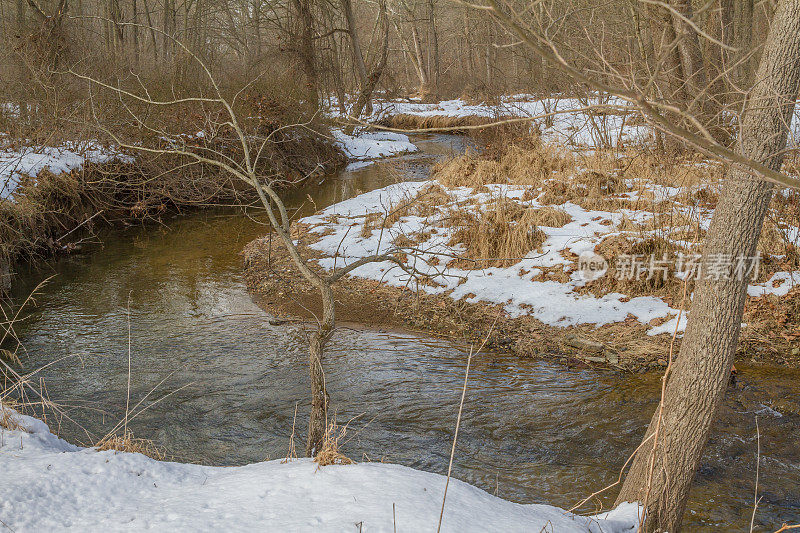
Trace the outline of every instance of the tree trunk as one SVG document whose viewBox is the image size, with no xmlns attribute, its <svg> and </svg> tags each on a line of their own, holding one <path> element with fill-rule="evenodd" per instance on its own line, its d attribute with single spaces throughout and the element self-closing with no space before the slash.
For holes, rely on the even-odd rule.
<svg viewBox="0 0 800 533">
<path fill-rule="evenodd" d="M 736 58 L 736 66 L 734 72 L 735 82 L 741 89 L 750 85 L 754 62 L 752 46 L 754 4 L 754 0 L 741 0 L 735 3 L 734 21 L 733 25 L 735 44 L 738 51 Z"/>
<path fill-rule="evenodd" d="M 413 14 L 412 13 L 411 28 L 413 50 L 413 54 L 415 58 L 414 64 L 416 68 L 419 81 L 419 95 L 423 100 L 427 97 L 429 86 L 429 82 L 426 71 L 420 38 L 416 26 L 416 22 L 413 18 Z"/>
<path fill-rule="evenodd" d="M 317 107 L 319 103 L 317 71 L 316 66 L 314 49 L 313 24 L 313 16 L 311 10 L 311 0 L 292 0 L 293 5 L 300 25 L 299 32 L 299 44 L 298 52 L 306 80 L 306 85 L 309 103 L 313 107 Z"/>
<path fill-rule="evenodd" d="M 689 22 L 694 22 L 690 0 L 671 0 L 670 4 L 674 11 L 671 12 L 672 23 L 677 40 L 677 46 L 683 73 L 682 81 L 685 86 L 685 92 L 688 96 L 687 103 L 689 113 L 702 114 L 705 107 L 705 100 L 707 96 L 706 78 L 698 34 Z"/>
<path fill-rule="evenodd" d="M 647 432 L 647 438 L 658 429 L 658 435 L 643 445 L 636 455 L 617 501 L 647 501 L 644 531 L 678 531 L 684 511 L 688 494 L 713 418 L 728 382 L 738 339 L 749 276 L 733 275 L 716 280 L 706 275 L 698 281 L 683 343 L 666 385 L 662 408 L 655 413 Z M 766 41 L 755 84 L 742 122 L 738 148 L 742 154 L 777 170 L 781 167 L 789 124 L 800 84 L 800 0 L 781 0 L 773 19 L 771 30 Z M 734 167 L 727 179 L 704 244 L 704 269 L 717 258 L 751 257 L 755 255 L 757 242 L 773 189 L 770 183 L 753 176 L 744 169 Z"/>
<path fill-rule="evenodd" d="M 323 310 L 322 311 L 323 319 L 317 331 L 313 332 L 310 338 L 309 355 L 309 366 L 312 401 L 306 449 L 307 457 L 313 457 L 320 451 L 326 430 L 327 412 L 328 399 L 322 362 L 325 344 L 332 334 L 335 321 L 333 292 L 331 286 L 321 280 L 318 287 L 321 293 Z"/>
<path fill-rule="evenodd" d="M 348 32 L 352 49 L 353 60 L 359 77 L 360 87 L 363 88 L 367 81 L 368 74 L 364 60 L 359 37 L 356 28 L 355 16 L 353 12 L 351 0 L 340 0 L 347 24 Z"/>
<path fill-rule="evenodd" d="M 20 37 L 20 42 L 19 49 L 16 56 L 17 62 L 17 74 L 19 86 L 19 93 L 20 97 L 18 102 L 19 110 L 19 122 L 25 125 L 28 121 L 28 105 L 25 96 L 26 93 L 24 87 L 27 76 L 27 71 L 21 49 L 26 38 L 26 23 L 25 4 L 24 0 L 17 0 L 16 5 L 16 20 Z"/>
<path fill-rule="evenodd" d="M 379 59 L 364 83 L 352 111 L 353 117 L 359 117 L 365 108 L 368 115 L 372 112 L 370 103 L 372 94 L 386 66 L 388 57 L 389 37 L 389 24 L 386 4 L 386 0 L 379 0 L 379 19 L 382 35 L 382 46 Z M 352 134 L 352 131 L 347 132 Z"/>
<path fill-rule="evenodd" d="M 438 32 L 436 22 L 436 11 L 435 0 L 428 0 L 429 16 L 431 35 L 431 41 L 430 46 L 433 57 L 432 91 L 435 100 L 439 100 L 440 56 L 438 40 Z"/>
</svg>

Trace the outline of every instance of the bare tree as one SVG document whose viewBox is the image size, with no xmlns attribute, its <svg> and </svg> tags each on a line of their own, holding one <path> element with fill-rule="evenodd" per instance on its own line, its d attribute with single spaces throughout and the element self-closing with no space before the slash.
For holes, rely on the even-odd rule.
<svg viewBox="0 0 800 533">
<path fill-rule="evenodd" d="M 490 13 L 512 33 L 571 78 L 603 93 L 615 95 L 635 105 L 656 128 L 733 165 L 704 242 L 705 266 L 716 257 L 754 257 L 762 225 L 775 184 L 798 187 L 798 180 L 780 172 L 786 149 L 788 130 L 800 86 L 800 1 L 781 0 L 777 6 L 744 114 L 739 123 L 736 149 L 731 149 L 718 143 L 693 113 L 691 106 L 677 108 L 675 100 L 652 99 L 634 82 L 625 87 L 623 75 L 613 72 L 600 79 L 570 63 L 551 39 L 533 32 L 509 5 L 500 5 L 499 0 L 489 0 L 482 9 Z M 639 501 L 645 504 L 644 531 L 678 531 L 689 491 L 715 413 L 728 382 L 739 334 L 749 275 L 717 278 L 707 275 L 696 287 L 685 336 L 672 372 L 665 375 L 666 385 L 662 403 L 655 414 L 623 485 L 618 501 Z M 683 22 L 695 24 L 682 12 L 673 6 L 672 13 Z M 679 123 L 670 116 L 682 117 Z"/>
<path fill-rule="evenodd" d="M 312 457 L 319 451 L 327 427 L 328 398 L 323 368 L 324 349 L 335 328 L 334 284 L 356 268 L 374 262 L 389 261 L 413 275 L 417 275 L 400 254 L 413 254 L 413 251 L 391 245 L 384 250 L 328 272 L 314 266 L 292 237 L 291 218 L 275 186 L 283 180 L 283 176 L 263 173 L 260 163 L 276 132 L 294 128 L 307 128 L 308 124 L 286 124 L 265 136 L 247 130 L 235 109 L 240 90 L 233 98 L 226 97 L 206 64 L 178 39 L 171 39 L 176 46 L 199 65 L 210 85 L 214 96 L 190 96 L 166 100 L 153 99 L 145 88 L 142 95 L 120 88 L 121 84 L 112 85 L 93 77 L 70 70 L 70 74 L 117 96 L 135 123 L 164 139 L 170 139 L 168 147 L 154 147 L 128 141 L 102 123 L 95 112 L 97 126 L 122 148 L 130 151 L 159 156 L 174 155 L 188 159 L 191 164 L 200 164 L 223 171 L 236 180 L 252 187 L 266 213 L 272 229 L 303 278 L 318 291 L 322 302 L 322 310 L 317 326 L 309 337 L 309 370 L 311 390 L 311 408 L 306 453 Z M 127 102 L 137 103 L 147 108 L 176 106 L 190 104 L 206 109 L 206 121 L 215 132 L 230 131 L 239 149 L 240 157 L 235 158 L 215 145 L 209 137 L 203 136 L 203 142 L 188 142 L 184 135 L 173 136 L 166 128 L 156 128 L 147 124 Z"/>
<path fill-rule="evenodd" d="M 645 531 L 676 531 L 680 526 L 690 487 L 716 411 L 728 382 L 738 340 L 749 276 L 732 276 L 722 280 L 706 275 L 696 287 L 685 336 L 673 371 L 668 375 L 664 398 L 649 427 L 645 438 L 653 437 L 653 443 L 643 447 L 636 456 L 617 501 L 646 501 Z M 739 132 L 738 149 L 743 156 L 764 163 L 774 170 L 780 170 L 784 158 L 788 131 L 800 85 L 800 3 L 794 0 L 783 0 L 778 5 Z M 750 169 L 737 165 L 731 170 L 716 209 L 703 247 L 706 264 L 714 257 L 754 257 L 763 221 L 775 186 L 752 173 Z"/>
</svg>

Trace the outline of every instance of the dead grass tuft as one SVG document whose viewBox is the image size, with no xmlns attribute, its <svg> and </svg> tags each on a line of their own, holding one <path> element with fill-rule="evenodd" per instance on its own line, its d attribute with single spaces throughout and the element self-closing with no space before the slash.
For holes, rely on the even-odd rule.
<svg viewBox="0 0 800 533">
<path fill-rule="evenodd" d="M 545 206 L 545 207 L 534 209 L 531 214 L 531 220 L 536 226 L 555 227 L 562 227 L 571 221 L 572 217 L 564 211 L 550 206 Z"/>
<path fill-rule="evenodd" d="M 546 238 L 545 234 L 538 229 L 535 220 L 542 215 L 537 215 L 535 209 L 526 208 L 518 203 L 501 197 L 489 203 L 486 208 L 478 213 L 462 209 L 453 212 L 447 217 L 445 222 L 449 227 L 456 228 L 449 242 L 449 246 L 462 245 L 466 248 L 465 256 L 453 263 L 462 268 L 473 269 L 491 266 L 506 267 L 517 263 L 530 252 L 539 248 Z"/>
<path fill-rule="evenodd" d="M 135 438 L 130 430 L 126 430 L 123 435 L 109 435 L 100 440 L 94 447 L 99 451 L 103 451 L 112 450 L 130 453 L 138 453 L 160 461 L 166 458 L 164 451 L 148 439 Z"/>
<path fill-rule="evenodd" d="M 500 120 L 498 118 L 479 116 L 453 116 L 439 115 L 425 116 L 406 114 L 402 113 L 385 117 L 380 120 L 378 124 L 386 127 L 406 130 L 425 129 L 451 129 L 453 133 L 465 133 L 464 127 L 479 126 Z"/>
<path fill-rule="evenodd" d="M 314 460 L 320 467 L 331 465 L 343 465 L 354 464 L 353 460 L 344 455 L 340 451 L 340 443 L 345 436 L 347 431 L 347 425 L 342 426 L 338 426 L 334 420 L 332 423 L 328 424 L 319 453 L 315 456 Z"/>
<path fill-rule="evenodd" d="M 20 430 L 24 431 L 24 427 L 21 425 L 20 420 L 17 415 L 17 412 L 14 408 L 14 404 L 7 399 L 5 399 L 0 405 L 0 427 L 11 431 Z"/>
<path fill-rule="evenodd" d="M 488 184 L 509 184 L 540 186 L 544 180 L 574 169 L 574 160 L 572 154 L 558 145 L 543 143 L 538 136 L 530 134 L 522 138 L 509 140 L 508 144 L 487 150 L 480 155 L 469 153 L 436 165 L 433 170 L 434 177 L 443 185 L 447 187 L 465 186 L 473 188 Z"/>
<path fill-rule="evenodd" d="M 426 217 L 434 215 L 440 207 L 444 206 L 452 202 L 454 198 L 443 187 L 438 184 L 432 184 L 423 188 L 413 197 L 402 201 L 391 209 L 385 216 L 383 223 L 383 228 L 389 228 L 402 218 L 406 216 L 415 216 Z"/>
</svg>

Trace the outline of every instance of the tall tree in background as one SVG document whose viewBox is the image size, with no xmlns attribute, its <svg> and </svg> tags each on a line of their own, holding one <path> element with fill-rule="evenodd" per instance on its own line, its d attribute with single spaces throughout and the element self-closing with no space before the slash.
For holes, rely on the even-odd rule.
<svg viewBox="0 0 800 533">
<path fill-rule="evenodd" d="M 690 489 L 716 411 L 728 382 L 739 336 L 749 276 L 730 275 L 719 279 L 704 275 L 696 287 L 684 339 L 672 371 L 668 376 L 662 404 L 653 417 L 642 445 L 626 478 L 617 501 L 647 501 L 645 531 L 678 531 Z M 745 157 L 766 164 L 770 169 L 779 170 L 783 162 L 788 130 L 800 86 L 800 0 L 781 0 L 775 13 L 741 123 L 737 149 Z M 763 221 L 775 186 L 754 174 L 750 169 L 734 166 L 727 178 L 704 243 L 704 269 L 715 257 L 754 257 Z"/>
</svg>

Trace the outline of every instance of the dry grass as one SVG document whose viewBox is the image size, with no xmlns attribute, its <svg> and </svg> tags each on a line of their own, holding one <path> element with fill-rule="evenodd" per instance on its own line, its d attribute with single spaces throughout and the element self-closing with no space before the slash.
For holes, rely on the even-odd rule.
<svg viewBox="0 0 800 533">
<path fill-rule="evenodd" d="M 564 211 L 550 206 L 546 206 L 538 209 L 533 209 L 530 215 L 530 221 L 537 226 L 554 227 L 562 227 L 571 221 L 572 217 Z"/>
<path fill-rule="evenodd" d="M 138 453 L 160 461 L 166 458 L 164 451 L 148 439 L 135 438 L 130 430 L 126 430 L 122 435 L 109 435 L 100 440 L 94 447 L 99 451 L 104 451 L 111 450 L 130 453 Z"/>
<path fill-rule="evenodd" d="M 4 399 L 0 404 L 0 428 L 11 431 L 20 430 L 24 431 L 24 427 L 20 423 L 14 403 L 9 399 Z"/>
<path fill-rule="evenodd" d="M 347 425 L 342 426 L 338 426 L 335 421 L 328 424 L 320 450 L 313 460 L 320 466 L 353 464 L 355 462 L 340 452 L 341 442 L 345 437 L 347 430 Z"/>
<path fill-rule="evenodd" d="M 531 134 L 524 137 L 509 140 L 509 144 L 490 147 L 482 154 L 469 153 L 436 165 L 433 170 L 433 175 L 439 183 L 447 187 L 467 186 L 473 188 L 488 184 L 510 183 L 520 185 L 539 186 L 544 181 L 574 168 L 574 158 L 570 152 L 557 145 L 543 143 L 537 135 Z"/>
<path fill-rule="evenodd" d="M 463 209 L 453 211 L 445 219 L 446 225 L 455 229 L 449 243 L 450 246 L 463 245 L 466 249 L 465 255 L 455 263 L 459 267 L 472 269 L 490 266 L 505 267 L 517 263 L 530 252 L 539 248 L 545 239 L 544 233 L 538 229 L 535 221 L 542 216 L 534 209 L 526 208 L 515 201 L 501 198 L 492 201 L 477 213 Z"/>
<path fill-rule="evenodd" d="M 413 216 L 428 217 L 434 215 L 442 207 L 452 202 L 455 198 L 441 186 L 437 184 L 431 184 L 420 190 L 417 194 L 410 198 L 404 199 L 394 206 L 385 214 L 378 214 L 378 217 L 383 219 L 382 227 L 387 228 L 392 226 L 402 218 L 408 216 Z M 367 214 L 367 219 L 371 216 Z"/>
<path fill-rule="evenodd" d="M 378 124 L 386 127 L 406 130 L 425 129 L 451 129 L 453 133 L 464 133 L 463 127 L 479 126 L 491 123 L 502 119 L 503 117 L 498 118 L 477 116 L 449 116 L 443 115 L 425 116 L 406 114 L 400 114 L 392 115 L 381 119 Z"/>
</svg>

